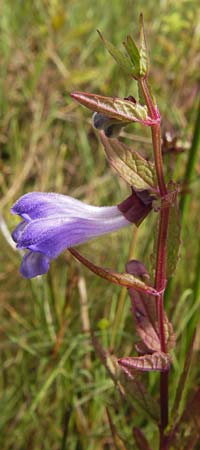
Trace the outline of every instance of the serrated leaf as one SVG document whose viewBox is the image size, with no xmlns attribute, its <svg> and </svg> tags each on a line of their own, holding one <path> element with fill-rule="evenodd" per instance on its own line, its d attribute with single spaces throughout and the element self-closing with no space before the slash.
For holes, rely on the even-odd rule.
<svg viewBox="0 0 200 450">
<path fill-rule="evenodd" d="M 148 371 L 164 371 L 169 370 L 170 364 L 170 357 L 168 354 L 161 352 L 155 352 L 155 353 L 137 357 L 131 357 L 121 358 L 117 361 L 121 366 L 131 372 L 131 370 Z"/>
<path fill-rule="evenodd" d="M 166 262 L 166 274 L 167 278 L 171 277 L 174 273 L 176 268 L 179 256 L 179 250 L 181 241 L 180 240 L 180 217 L 177 202 L 175 202 L 175 204 L 170 206 L 169 213 L 168 231 L 167 238 Z"/>
<path fill-rule="evenodd" d="M 141 13 L 140 18 L 140 60 L 140 76 L 145 77 L 147 77 L 149 70 L 149 62 L 148 51 L 146 41 L 144 27 L 143 16 Z"/>
<path fill-rule="evenodd" d="M 139 76 L 140 74 L 140 54 L 137 47 L 135 43 L 130 35 L 129 34 L 123 44 L 131 60 L 135 67 L 135 72 L 136 76 Z"/>
<path fill-rule="evenodd" d="M 74 92 L 70 94 L 73 99 L 79 102 L 79 103 L 93 111 L 101 113 L 108 117 L 115 118 L 126 123 L 134 122 L 138 122 L 148 126 L 151 126 L 158 123 L 159 119 L 153 119 L 148 116 L 147 106 L 143 106 L 138 103 L 133 103 L 132 101 L 128 100 L 121 99 L 117 97 L 106 97 L 98 95 L 81 92 Z"/>
<path fill-rule="evenodd" d="M 126 56 L 110 42 L 104 38 L 100 32 L 98 31 L 100 37 L 105 47 L 118 64 L 127 74 L 132 75 L 134 74 L 134 68 L 131 63 L 130 59 Z"/>
<path fill-rule="evenodd" d="M 147 161 L 136 152 L 131 150 L 131 149 L 120 141 L 116 139 L 107 139 L 103 133 L 100 133 L 100 137 L 104 147 L 108 160 L 110 164 L 125 181 L 138 190 L 143 190 L 151 188 L 155 188 L 156 184 L 156 178 L 154 166 L 151 162 Z"/>
<path fill-rule="evenodd" d="M 158 292 L 150 286 L 146 285 L 143 281 L 126 272 L 122 273 L 115 272 L 111 270 L 103 268 L 94 264 L 86 258 L 84 257 L 78 252 L 73 248 L 69 248 L 70 253 L 84 265 L 91 271 L 101 277 L 112 283 L 129 288 L 130 287 L 134 287 L 135 290 L 145 293 L 158 296 Z"/>
</svg>

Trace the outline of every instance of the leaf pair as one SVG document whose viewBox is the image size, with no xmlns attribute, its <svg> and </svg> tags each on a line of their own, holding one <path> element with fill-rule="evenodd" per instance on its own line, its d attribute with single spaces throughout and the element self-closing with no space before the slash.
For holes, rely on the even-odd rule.
<svg viewBox="0 0 200 450">
<path fill-rule="evenodd" d="M 91 110 L 102 114 L 109 118 L 116 119 L 124 124 L 126 124 L 134 122 L 138 122 L 148 126 L 156 125 L 160 120 L 159 116 L 153 119 L 148 115 L 147 107 L 140 104 L 129 99 L 123 99 L 116 97 L 107 97 L 99 95 L 81 92 L 76 91 L 70 94 L 72 98 L 84 106 Z"/>
<path fill-rule="evenodd" d="M 157 320 L 156 299 L 150 295 L 145 295 L 136 291 L 134 288 L 129 289 L 129 293 L 131 300 L 131 307 L 136 330 L 141 340 L 136 346 L 136 349 L 140 356 L 123 358 L 119 359 L 119 363 L 128 376 L 132 376 L 132 372 L 136 370 L 143 371 L 164 371 L 169 369 L 170 363 L 170 357 L 168 353 L 163 353 L 161 349 L 158 326 Z M 166 345 L 168 351 L 174 347 L 175 343 L 175 339 L 171 323 L 168 320 L 166 314 L 164 314 L 164 328 Z M 140 273 L 140 277 L 144 278 L 148 277 L 147 271 L 140 261 L 130 262 L 126 266 L 127 271 L 132 273 L 134 275 Z"/>
<path fill-rule="evenodd" d="M 107 139 L 107 137 L 112 137 L 116 134 L 118 134 L 122 126 L 131 121 L 140 121 L 146 124 L 152 124 L 157 121 L 148 117 L 148 116 L 146 107 L 137 104 L 130 100 L 122 100 L 118 98 L 110 98 L 77 92 L 71 94 L 73 98 L 94 111 L 98 111 L 93 116 L 93 124 L 97 129 L 104 130 L 99 132 L 100 138 L 103 144 L 106 155 L 110 164 L 125 181 L 139 191 L 147 189 L 152 190 L 155 194 L 156 190 L 156 177 L 154 165 L 150 162 L 146 160 L 139 154 L 131 149 L 126 145 L 116 139 Z"/>
<path fill-rule="evenodd" d="M 148 53 L 145 36 L 143 19 L 143 15 L 141 13 L 139 25 L 140 29 L 140 38 L 139 49 L 137 46 L 131 36 L 132 35 L 128 35 L 123 43 L 126 51 L 125 55 L 111 43 L 103 38 L 102 34 L 98 31 L 99 34 L 106 48 L 118 64 L 127 74 L 131 76 L 137 80 L 142 78 L 146 78 L 148 76 L 149 68 L 149 62 Z"/>
</svg>

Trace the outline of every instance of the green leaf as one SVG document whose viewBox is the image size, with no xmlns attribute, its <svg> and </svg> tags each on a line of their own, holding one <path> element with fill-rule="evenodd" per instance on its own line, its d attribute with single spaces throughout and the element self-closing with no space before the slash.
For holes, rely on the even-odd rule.
<svg viewBox="0 0 200 450">
<path fill-rule="evenodd" d="M 140 32 L 140 45 L 139 50 L 131 36 L 132 35 L 128 35 L 123 43 L 124 46 L 128 55 L 127 57 L 111 43 L 109 41 L 105 40 L 101 33 L 98 31 L 99 35 L 102 40 L 105 47 L 120 66 L 127 73 L 137 79 L 143 78 L 148 76 L 149 68 L 149 59 L 148 52 L 145 35 L 143 19 L 142 13 L 139 20 Z"/>
<path fill-rule="evenodd" d="M 73 248 L 69 248 L 70 253 L 84 265 L 91 271 L 101 277 L 107 280 L 112 283 L 129 288 L 130 287 L 134 287 L 137 291 L 157 296 L 158 292 L 151 286 L 146 285 L 145 283 L 136 277 L 126 272 L 122 273 L 115 272 L 96 265 L 83 256 Z"/>
<path fill-rule="evenodd" d="M 100 137 L 104 147 L 106 155 L 110 164 L 125 181 L 138 190 L 143 190 L 151 188 L 155 188 L 156 184 L 156 178 L 154 166 L 151 162 L 147 161 L 136 152 L 131 150 L 130 148 L 121 142 L 117 139 L 107 139 L 103 133 L 100 133 Z"/>
<path fill-rule="evenodd" d="M 101 113 L 108 117 L 115 118 L 119 120 L 127 123 L 134 122 L 139 122 L 145 125 L 151 126 L 157 123 L 159 119 L 151 119 L 148 115 L 147 107 L 143 106 L 138 103 L 133 103 L 132 101 L 128 100 L 121 99 L 117 97 L 106 97 L 98 95 L 81 92 L 74 92 L 70 94 L 72 98 L 84 106 L 88 108 L 93 111 Z"/>
<path fill-rule="evenodd" d="M 124 122 L 140 122 L 153 125 L 157 122 L 152 120 L 148 115 L 146 107 L 139 104 L 135 104 L 129 100 L 125 100 L 115 97 L 107 97 L 81 92 L 73 92 L 71 94 L 72 98 L 93 111 L 98 111 L 96 112 L 102 113 L 108 117 L 115 118 Z"/>
<path fill-rule="evenodd" d="M 148 52 L 145 35 L 144 26 L 143 16 L 141 13 L 140 18 L 140 60 L 140 76 L 143 77 L 147 77 L 149 70 L 149 61 Z"/>
<path fill-rule="evenodd" d="M 167 278 L 171 277 L 174 273 L 176 268 L 179 257 L 180 242 L 180 216 L 177 201 L 175 201 L 174 205 L 170 206 L 169 214 L 168 231 L 167 239 L 166 262 L 166 274 Z"/>
<path fill-rule="evenodd" d="M 120 358 L 118 361 L 121 367 L 127 369 L 128 373 L 132 371 L 132 370 L 147 371 L 164 371 L 169 370 L 170 364 L 170 357 L 168 354 L 161 352 L 155 352 L 155 353 L 137 357 L 132 357 Z"/>
<path fill-rule="evenodd" d="M 135 73 L 137 76 L 137 78 L 140 74 L 140 54 L 137 47 L 135 43 L 130 35 L 128 35 L 126 39 L 123 43 L 124 46 L 132 62 L 135 67 Z"/>
<path fill-rule="evenodd" d="M 131 63 L 130 59 L 126 56 L 118 49 L 111 43 L 103 38 L 102 34 L 97 30 L 100 37 L 105 47 L 118 64 L 125 72 L 131 76 L 134 74 L 134 68 Z"/>
</svg>

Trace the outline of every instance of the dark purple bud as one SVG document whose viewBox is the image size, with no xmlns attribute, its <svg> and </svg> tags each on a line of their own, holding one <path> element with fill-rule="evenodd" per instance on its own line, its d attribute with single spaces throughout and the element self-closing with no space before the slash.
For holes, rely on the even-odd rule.
<svg viewBox="0 0 200 450">
<path fill-rule="evenodd" d="M 107 127 L 105 127 L 104 132 L 105 136 L 108 138 L 114 138 L 118 136 L 119 136 L 123 126 L 121 125 L 120 125 L 115 124 L 111 125 Z"/>
<path fill-rule="evenodd" d="M 108 117 L 100 113 L 95 112 L 92 117 L 92 124 L 94 128 L 99 129 L 104 129 L 105 125 L 108 123 L 109 119 Z"/>
<path fill-rule="evenodd" d="M 99 130 L 103 130 L 106 137 L 109 138 L 113 138 L 119 136 L 120 133 L 122 128 L 127 125 L 127 123 L 123 123 L 120 121 L 116 119 L 108 117 L 106 115 L 96 112 L 95 112 L 92 117 L 92 123 L 93 127 Z"/>
<path fill-rule="evenodd" d="M 128 261 L 126 264 L 126 271 L 131 274 L 138 277 L 145 278 L 149 280 L 150 278 L 146 268 L 145 268 L 144 264 L 137 260 L 133 260 L 135 259 Z"/>
</svg>

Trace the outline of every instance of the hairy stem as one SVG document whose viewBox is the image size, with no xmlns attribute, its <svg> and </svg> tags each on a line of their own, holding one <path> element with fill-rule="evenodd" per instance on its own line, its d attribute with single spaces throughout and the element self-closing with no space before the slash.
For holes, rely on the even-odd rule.
<svg viewBox="0 0 200 450">
<path fill-rule="evenodd" d="M 156 262 L 154 286 L 157 290 L 161 290 L 164 288 L 166 280 L 166 251 L 169 216 L 169 207 L 162 207 L 162 198 L 167 194 L 167 190 L 164 179 L 163 166 L 161 147 L 160 124 L 157 124 L 151 127 L 153 149 L 155 166 L 159 191 L 161 199 L 161 204 L 157 242 L 157 247 Z M 160 375 L 160 450 L 165 448 L 164 439 L 164 431 L 168 423 L 168 372 L 161 372 Z M 164 318 L 163 295 L 162 293 L 157 300 L 157 315 L 159 330 L 161 349 L 162 352 L 166 352 L 166 346 L 164 328 Z M 159 116 L 157 109 L 153 102 L 145 80 L 141 80 L 139 83 L 151 118 L 158 118 Z"/>
</svg>

